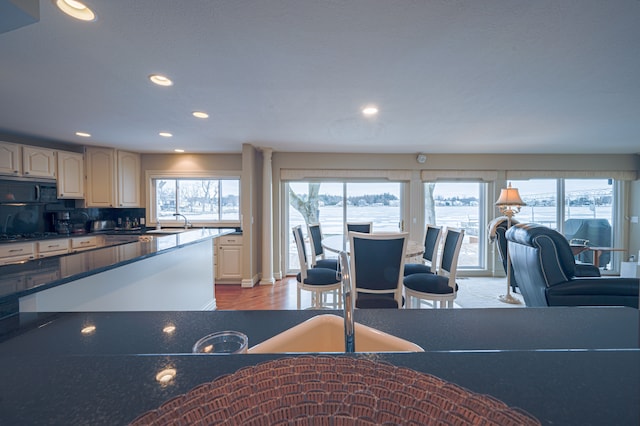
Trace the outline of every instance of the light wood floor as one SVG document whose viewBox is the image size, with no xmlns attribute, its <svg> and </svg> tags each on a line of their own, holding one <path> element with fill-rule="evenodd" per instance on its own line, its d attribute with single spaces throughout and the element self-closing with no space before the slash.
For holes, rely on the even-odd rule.
<svg viewBox="0 0 640 426">
<path fill-rule="evenodd" d="M 297 310 L 296 293 L 296 277 L 287 277 L 278 281 L 273 285 L 257 285 L 252 288 L 243 288 L 238 285 L 215 285 L 217 309 L 222 310 Z M 457 281 L 460 287 L 456 300 L 456 307 L 469 308 L 511 308 L 524 307 L 524 304 L 516 305 L 505 304 L 498 300 L 498 296 L 506 293 L 506 278 L 460 277 Z M 310 292 L 302 290 L 301 304 L 303 309 L 309 308 L 311 304 Z M 521 294 L 513 294 L 514 297 L 521 299 Z"/>
</svg>

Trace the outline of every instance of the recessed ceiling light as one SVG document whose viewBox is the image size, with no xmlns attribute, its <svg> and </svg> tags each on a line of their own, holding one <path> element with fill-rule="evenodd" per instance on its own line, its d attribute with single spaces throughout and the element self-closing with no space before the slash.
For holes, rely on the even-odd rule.
<svg viewBox="0 0 640 426">
<path fill-rule="evenodd" d="M 163 137 L 167 137 L 168 138 L 173 136 L 173 134 L 168 132 L 159 132 L 159 135 Z"/>
<path fill-rule="evenodd" d="M 155 84 L 162 86 L 172 86 L 173 84 L 172 79 L 171 81 L 168 77 L 158 74 L 153 74 L 149 76 L 149 79 Z"/>
<path fill-rule="evenodd" d="M 372 116 L 377 114 L 378 112 L 378 108 L 375 106 L 368 106 L 362 109 L 362 114 L 366 116 Z"/>
<path fill-rule="evenodd" d="M 79 132 L 75 132 L 75 135 L 82 137 L 87 137 L 85 138 L 91 137 L 91 134 L 84 132 L 83 132 L 77 131 Z"/>
<path fill-rule="evenodd" d="M 53 0 L 55 4 L 61 11 L 70 16 L 77 19 L 85 21 L 95 21 L 96 17 L 95 13 L 84 4 L 82 2 L 75 0 Z"/>
<path fill-rule="evenodd" d="M 174 149 L 174 152 L 179 153 L 183 153 L 186 151 L 183 149 Z"/>
<path fill-rule="evenodd" d="M 209 116 L 206 112 L 200 111 L 194 111 L 192 114 L 194 117 L 204 119 L 208 118 Z"/>
</svg>

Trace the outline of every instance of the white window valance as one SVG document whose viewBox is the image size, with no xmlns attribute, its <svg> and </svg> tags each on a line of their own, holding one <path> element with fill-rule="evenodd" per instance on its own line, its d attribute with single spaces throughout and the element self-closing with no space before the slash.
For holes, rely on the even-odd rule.
<svg viewBox="0 0 640 426">
<path fill-rule="evenodd" d="M 535 171 L 528 170 L 524 171 L 506 171 L 506 179 L 520 180 L 529 179 L 557 179 L 561 178 L 566 179 L 611 179 L 627 181 L 632 180 L 636 180 L 638 176 L 636 171 L 627 170 L 617 171 L 595 171 L 591 170 L 587 171 L 552 171 L 548 170 L 540 171 Z"/>
<path fill-rule="evenodd" d="M 449 181 L 454 181 L 458 180 L 463 181 L 495 181 L 498 177 L 498 172 L 489 170 L 421 170 L 421 180 L 424 182 Z"/>
<path fill-rule="evenodd" d="M 409 181 L 411 178 L 411 171 L 407 170 L 354 170 L 332 169 L 280 169 L 280 179 L 283 181 L 296 181 L 313 179 L 322 180 L 344 180 L 379 179 L 383 179 L 391 181 Z"/>
</svg>

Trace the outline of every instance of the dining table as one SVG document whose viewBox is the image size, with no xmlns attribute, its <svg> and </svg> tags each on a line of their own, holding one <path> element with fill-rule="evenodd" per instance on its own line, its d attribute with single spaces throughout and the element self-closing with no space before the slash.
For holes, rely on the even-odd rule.
<svg viewBox="0 0 640 426">
<path fill-rule="evenodd" d="M 322 245 L 324 249 L 332 252 L 339 253 L 343 251 L 349 253 L 349 243 L 348 238 L 341 234 L 324 237 L 322 240 Z M 421 243 L 414 240 L 407 240 L 406 257 L 408 258 L 420 256 L 424 253 L 424 245 Z"/>
<path fill-rule="evenodd" d="M 592 246 L 584 245 L 570 244 L 572 252 L 575 256 L 586 251 L 590 251 L 593 252 L 593 264 L 600 267 L 600 257 L 603 253 L 608 252 L 622 252 L 627 251 L 622 248 L 608 247 Z"/>
</svg>

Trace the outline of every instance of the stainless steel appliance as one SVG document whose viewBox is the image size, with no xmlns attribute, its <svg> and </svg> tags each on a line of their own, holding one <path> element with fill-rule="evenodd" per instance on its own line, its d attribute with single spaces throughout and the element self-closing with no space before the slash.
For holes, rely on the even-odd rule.
<svg viewBox="0 0 640 426">
<path fill-rule="evenodd" d="M 70 234 L 71 231 L 70 214 L 68 211 L 55 212 L 55 229 L 58 234 Z"/>
<path fill-rule="evenodd" d="M 52 203 L 57 201 L 57 190 L 55 182 L 32 181 L 5 179 L 0 179 L 0 204 L 7 204 Z"/>
</svg>

